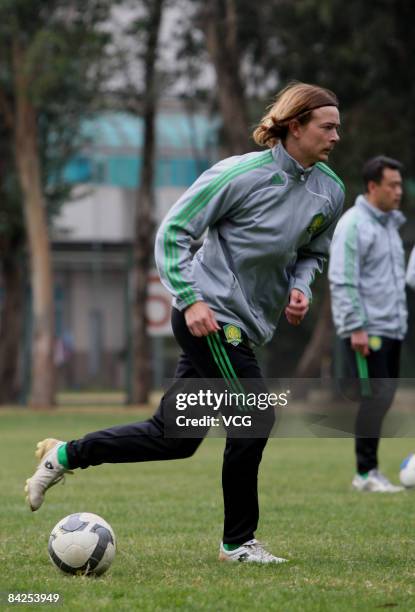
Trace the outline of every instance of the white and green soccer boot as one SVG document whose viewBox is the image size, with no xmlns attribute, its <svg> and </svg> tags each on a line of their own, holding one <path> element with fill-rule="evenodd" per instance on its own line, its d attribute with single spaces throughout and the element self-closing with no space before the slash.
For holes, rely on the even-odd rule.
<svg viewBox="0 0 415 612">
<path fill-rule="evenodd" d="M 225 550 L 222 541 L 220 545 L 219 560 L 224 561 L 239 562 L 270 563 L 278 564 L 287 562 L 287 559 L 277 557 L 268 552 L 264 548 L 255 538 L 246 542 L 237 548 L 231 551 Z"/>
<path fill-rule="evenodd" d="M 40 462 L 33 476 L 26 481 L 25 491 L 27 495 L 26 499 L 32 511 L 37 511 L 44 501 L 44 495 L 48 489 L 61 481 L 67 473 L 73 473 L 58 462 L 58 448 L 65 443 L 52 438 L 48 438 L 38 442 L 35 455 L 40 461 Z"/>
<path fill-rule="evenodd" d="M 385 475 L 376 468 L 371 470 L 364 476 L 357 474 L 354 477 L 352 483 L 352 488 L 358 491 L 363 492 L 392 493 L 396 493 L 405 490 L 402 486 L 393 485 Z"/>
</svg>

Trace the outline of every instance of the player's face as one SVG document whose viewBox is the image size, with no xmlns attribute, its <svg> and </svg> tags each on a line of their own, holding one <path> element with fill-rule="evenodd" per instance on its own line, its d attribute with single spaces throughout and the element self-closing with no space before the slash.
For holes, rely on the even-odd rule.
<svg viewBox="0 0 415 612">
<path fill-rule="evenodd" d="M 338 131 L 340 126 L 339 110 L 333 106 L 327 106 L 313 110 L 310 121 L 306 125 L 297 124 L 295 131 L 295 135 L 300 156 L 303 165 L 308 166 L 320 161 L 327 161 L 330 154 L 340 138 Z"/>
<path fill-rule="evenodd" d="M 400 172 L 397 170 L 389 168 L 384 168 L 382 178 L 379 184 L 373 181 L 369 182 L 368 188 L 371 199 L 379 209 L 385 212 L 388 212 L 399 208 L 401 201 L 403 192 L 402 185 L 402 178 Z"/>
</svg>

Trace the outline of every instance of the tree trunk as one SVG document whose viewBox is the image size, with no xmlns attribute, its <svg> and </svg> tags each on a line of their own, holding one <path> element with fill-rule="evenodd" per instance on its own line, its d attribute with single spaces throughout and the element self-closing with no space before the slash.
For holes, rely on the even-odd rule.
<svg viewBox="0 0 415 612">
<path fill-rule="evenodd" d="M 202 11 L 201 19 L 203 28 L 205 32 L 207 48 L 216 72 L 218 97 L 221 114 L 224 122 L 224 130 L 230 155 L 241 154 L 251 150 L 250 139 L 250 127 L 243 84 L 241 78 L 239 60 L 240 56 L 237 43 L 237 13 L 235 0 L 211 0 Z"/>
<path fill-rule="evenodd" d="M 24 53 L 16 38 L 13 47 L 14 90 L 15 99 L 14 138 L 16 162 L 24 204 L 24 210 L 30 258 L 30 269 L 33 305 L 33 331 L 30 405 L 34 408 L 47 409 L 53 407 L 55 390 L 53 357 L 54 347 L 54 321 L 52 269 L 46 213 L 41 181 L 41 173 L 38 146 L 37 113 L 29 99 L 27 72 L 24 60 Z"/>
<path fill-rule="evenodd" d="M 331 316 L 330 301 L 330 293 L 327 283 L 325 290 L 320 311 L 311 337 L 304 350 L 295 373 L 295 377 L 300 378 L 318 378 L 330 369 L 332 350 L 333 328 Z"/>
<path fill-rule="evenodd" d="M 146 311 L 148 295 L 148 280 L 153 254 L 153 244 L 154 224 L 153 215 L 155 201 L 154 190 L 155 117 L 157 96 L 155 67 L 157 56 L 158 39 L 162 12 L 163 0 L 154 0 L 149 3 L 148 37 L 145 55 L 145 93 L 143 117 L 144 121 L 144 139 L 142 155 L 142 163 L 136 210 L 134 248 L 134 272 L 133 337 L 133 374 L 131 402 L 135 404 L 147 402 L 151 385 L 151 370 L 150 366 L 151 354 Z"/>
<path fill-rule="evenodd" d="M 20 342 L 23 327 L 22 323 L 23 311 L 23 275 L 21 262 L 19 256 L 22 244 L 9 244 L 7 253 L 2 255 L 2 277 L 4 293 L 4 301 L 1 314 L 0 327 L 0 404 L 13 404 L 17 401 L 19 392 L 18 369 Z"/>
</svg>

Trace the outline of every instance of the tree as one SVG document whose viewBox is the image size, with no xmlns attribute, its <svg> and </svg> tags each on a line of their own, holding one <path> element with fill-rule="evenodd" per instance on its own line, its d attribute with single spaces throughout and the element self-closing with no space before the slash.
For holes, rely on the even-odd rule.
<svg viewBox="0 0 415 612">
<path fill-rule="evenodd" d="M 0 404 L 9 403 L 15 403 L 18 396 L 19 387 L 18 374 L 19 346 L 23 322 L 23 270 L 25 235 L 22 214 L 20 193 L 17 184 L 10 149 L 11 135 L 3 126 L 0 135 L 0 270 L 3 282 L 3 300 L 0 324 Z"/>
<path fill-rule="evenodd" d="M 203 4 L 199 16 L 200 23 L 205 33 L 207 48 L 216 72 L 217 82 L 217 94 L 225 132 L 227 149 L 230 155 L 242 154 L 250 150 L 249 137 L 250 127 L 240 66 L 240 54 L 238 44 L 238 12 L 235 0 L 214 0 Z"/>
<path fill-rule="evenodd" d="M 23 0 L 4 1 L 0 9 L 0 48 L 4 63 L 0 81 L 0 111 L 7 129 L 13 134 L 14 157 L 21 190 L 30 261 L 30 269 L 33 305 L 32 382 L 30 403 L 35 409 L 54 405 L 54 324 L 53 285 L 42 156 L 39 131 L 42 114 L 64 112 L 68 126 L 80 120 L 79 107 L 94 95 L 99 72 L 91 70 L 101 56 L 106 37 L 104 33 L 97 31 L 96 25 L 106 18 L 109 2 L 90 0 L 86 3 L 74 0 L 69 4 L 60 0 L 38 1 L 28 3 Z"/>
<path fill-rule="evenodd" d="M 140 5 L 127 3 L 122 9 L 128 9 L 129 20 L 126 27 L 123 22 L 127 13 L 123 10 L 119 16 L 121 23 L 112 48 L 114 63 L 120 82 L 113 92 L 116 105 L 123 110 L 127 110 L 142 118 L 143 130 L 143 143 L 137 181 L 138 186 L 135 203 L 134 235 L 132 251 L 132 298 L 131 302 L 132 334 L 132 380 L 127 399 L 128 404 L 147 403 L 151 385 L 151 346 L 148 330 L 147 310 L 149 277 L 153 261 L 155 218 L 154 168 L 156 144 L 156 117 L 162 77 L 158 68 L 159 40 L 163 11 L 166 4 L 165 0 L 143 0 Z M 116 22 L 118 14 L 114 13 Z"/>
<path fill-rule="evenodd" d="M 146 14 L 145 21 L 138 20 L 133 27 L 142 31 L 144 23 L 146 29 L 143 58 L 144 68 L 144 91 L 143 102 L 144 140 L 142 152 L 142 160 L 136 204 L 135 219 L 135 230 L 133 251 L 134 275 L 133 334 L 133 345 L 134 349 L 132 403 L 144 403 L 148 401 L 148 394 L 151 386 L 150 377 L 150 344 L 147 329 L 148 325 L 146 313 L 146 309 L 148 294 L 148 280 L 153 257 L 154 217 L 155 202 L 154 189 L 155 122 L 157 98 L 157 83 L 156 66 L 159 34 L 163 5 L 163 0 L 146 0 Z"/>
</svg>

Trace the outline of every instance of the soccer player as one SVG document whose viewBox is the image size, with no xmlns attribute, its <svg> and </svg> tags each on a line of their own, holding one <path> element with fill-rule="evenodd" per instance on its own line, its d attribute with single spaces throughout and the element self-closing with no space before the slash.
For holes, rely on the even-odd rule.
<svg viewBox="0 0 415 612">
<path fill-rule="evenodd" d="M 160 277 L 173 296 L 172 327 L 182 352 L 175 375 L 176 381 L 163 397 L 157 411 L 151 419 L 88 434 L 81 439 L 63 442 L 48 438 L 38 444 L 39 466 L 26 485 L 28 503 L 34 512 L 41 506 L 46 490 L 60 480 L 66 471 L 100 464 L 177 459 L 192 456 L 203 438 L 166 437 L 166 422 L 175 410 L 175 396 L 191 379 L 224 379 L 232 390 L 242 390 L 244 379 L 258 379 L 258 388 L 266 389 L 253 349 L 271 339 L 282 311 L 291 325 L 299 325 L 307 312 L 311 296 L 310 285 L 317 270 L 321 272 L 335 225 L 341 213 L 344 197 L 343 183 L 325 163 L 338 140 L 339 116 L 337 97 L 331 91 L 310 84 L 294 83 L 282 90 L 253 134 L 255 141 L 269 150 L 224 159 L 202 174 L 171 209 L 158 231 L 155 251 Z M 219 559 L 229 561 L 279 563 L 285 560 L 270 554 L 254 537 L 259 517 L 257 482 L 259 464 L 275 417 L 267 410 L 262 422 L 266 430 L 260 437 L 227 436 L 223 462 L 224 529 Z M 190 248 L 192 239 L 198 239 L 207 229 L 207 234 L 200 249 L 192 259 Z"/>
<path fill-rule="evenodd" d="M 345 213 L 337 225 L 330 250 L 329 276 L 331 292 L 333 317 L 337 333 L 341 338 L 351 376 L 372 380 L 362 382 L 359 408 L 355 426 L 355 446 L 357 473 L 353 479 L 352 486 L 359 491 L 396 492 L 403 489 L 392 484 L 378 469 L 378 448 L 383 419 L 392 403 L 398 379 L 401 344 L 407 330 L 407 312 L 405 288 L 405 269 L 404 254 L 399 229 L 405 219 L 399 208 L 402 196 L 401 164 L 394 159 L 378 156 L 367 161 L 362 170 L 366 194 L 358 196 L 354 206 Z"/>
</svg>

